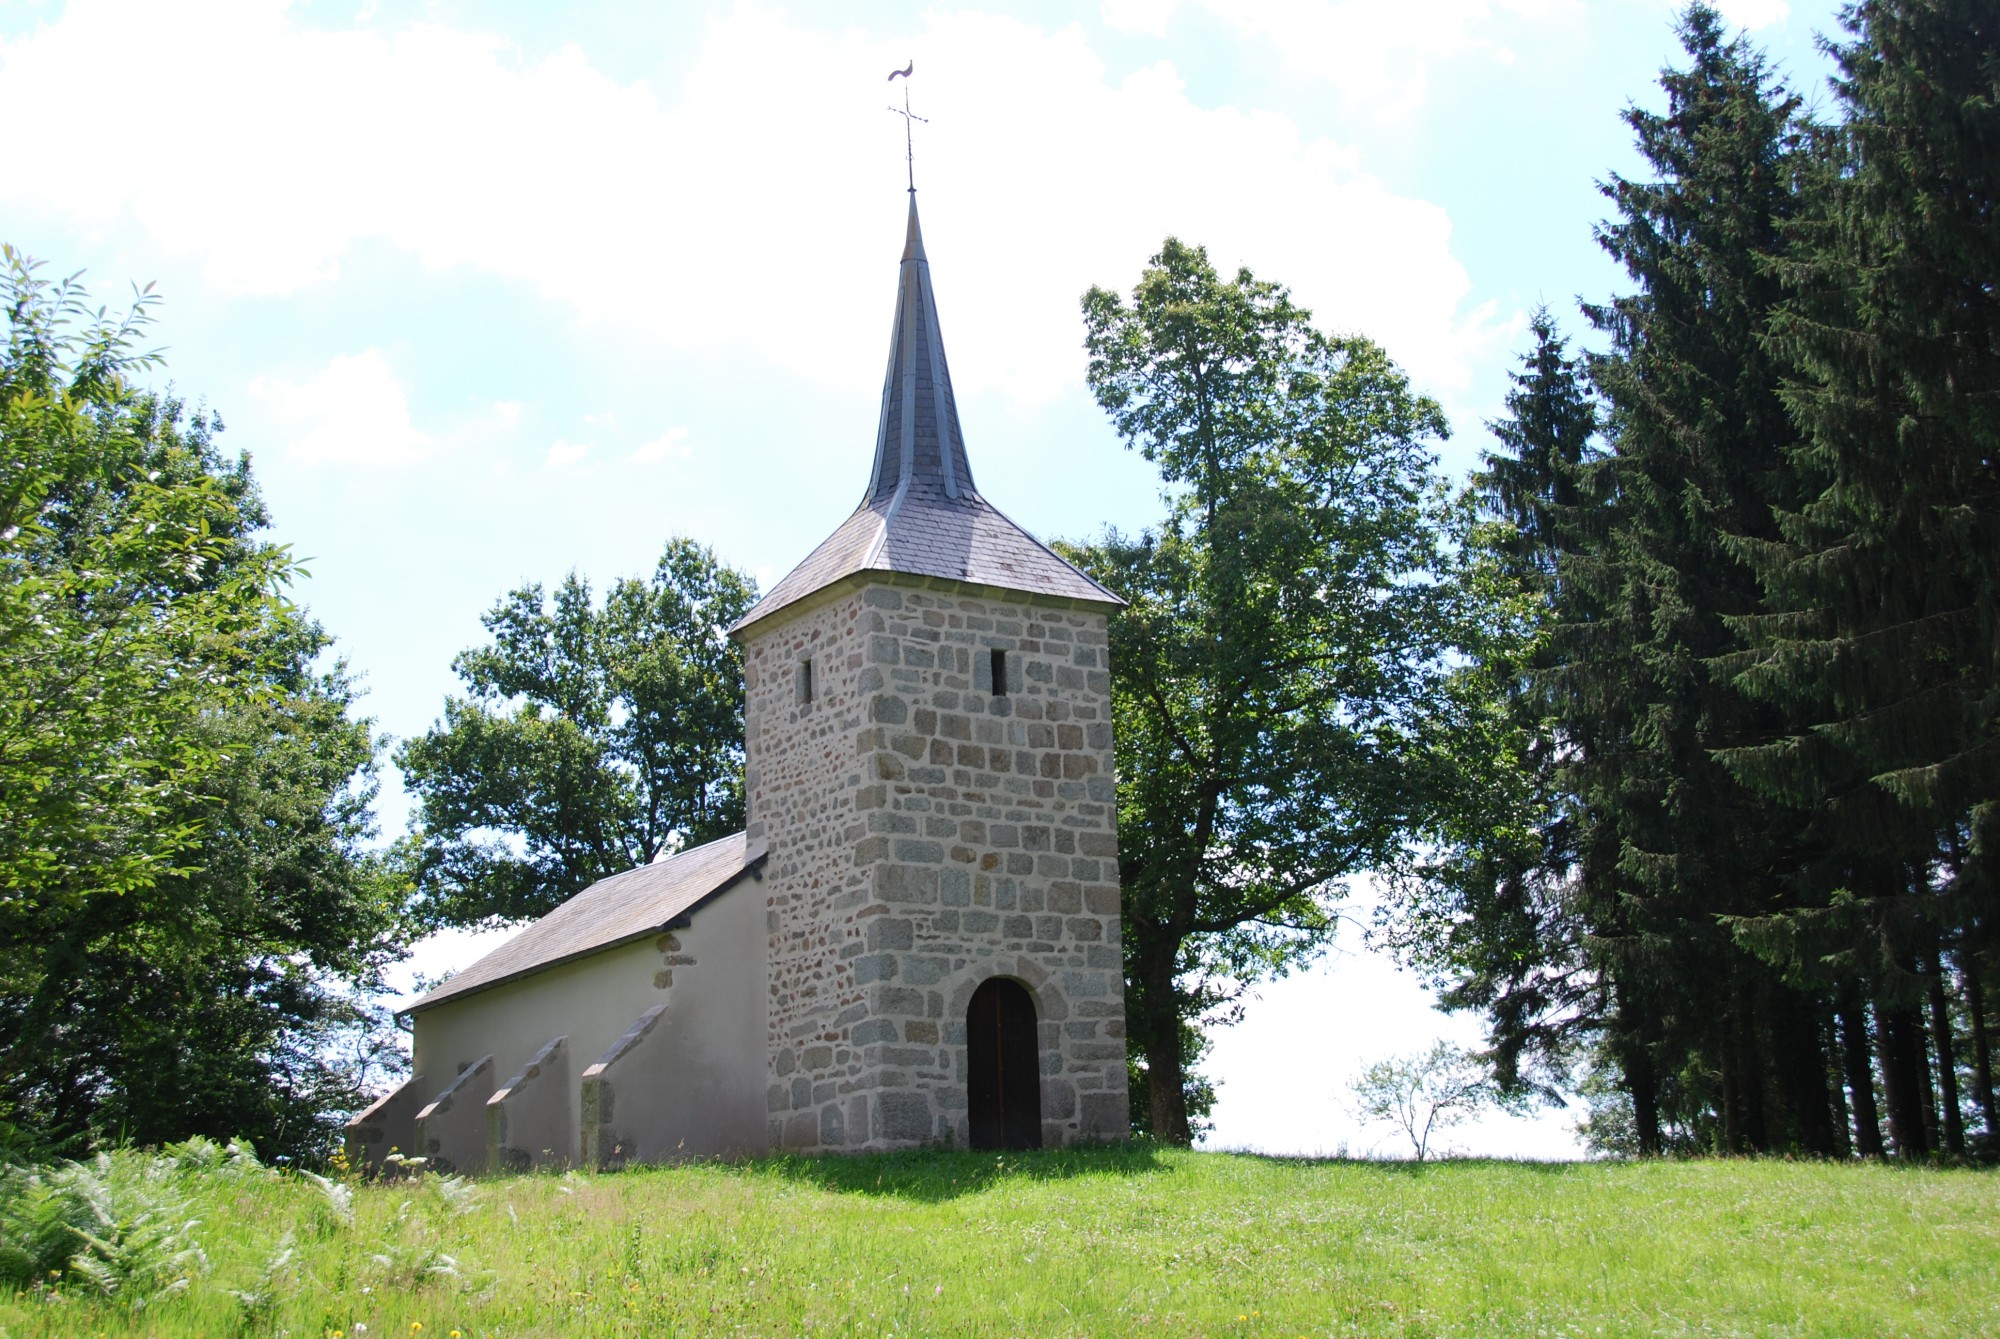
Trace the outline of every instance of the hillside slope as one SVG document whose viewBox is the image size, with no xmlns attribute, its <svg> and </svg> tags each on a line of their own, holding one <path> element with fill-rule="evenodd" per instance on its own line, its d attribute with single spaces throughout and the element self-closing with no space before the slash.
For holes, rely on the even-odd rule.
<svg viewBox="0 0 2000 1339">
<path fill-rule="evenodd" d="M 1992 1173 L 1748 1161 L 1609 1165 L 1305 1163 L 1229 1155 L 1123 1150 L 1004 1156 L 950 1153 L 637 1170 L 605 1176 L 538 1176 L 331 1188 L 231 1159 L 120 1156 L 89 1175 L 128 1239 L 97 1252 L 122 1299 L 73 1266 L 53 1286 L 0 1293 L 0 1333 L 10 1336 L 104 1333 L 263 1334 L 349 1339 L 515 1335 L 804 1334 L 1529 1335 L 1558 1334 L 1959 1335 L 2000 1332 L 2000 1181 Z M 15 1195 L 8 1244 L 19 1245 L 34 1204 Z M 195 1218 L 184 1236 L 149 1247 L 145 1232 Z M 42 1187 L 42 1212 L 60 1201 Z"/>
</svg>

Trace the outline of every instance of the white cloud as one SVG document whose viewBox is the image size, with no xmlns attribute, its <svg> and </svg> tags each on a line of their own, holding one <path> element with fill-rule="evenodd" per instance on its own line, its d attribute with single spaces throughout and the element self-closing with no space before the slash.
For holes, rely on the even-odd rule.
<svg viewBox="0 0 2000 1339">
<path fill-rule="evenodd" d="M 1503 65 L 1515 62 L 1513 44 L 1499 40 L 1503 29 L 1517 43 L 1524 21 L 1573 20 L 1581 11 L 1581 0 L 1402 0 L 1398 4 L 1371 0 L 1199 0 L 1209 10 L 1243 35 L 1267 42 L 1294 70 L 1326 80 L 1345 106 L 1365 111 L 1374 120 L 1392 120 L 1408 115 L 1426 100 L 1434 66 L 1448 60 L 1474 55 Z"/>
<path fill-rule="evenodd" d="M 551 445 L 547 454 L 546 462 L 550 468 L 561 469 L 571 466 L 581 461 L 591 448 L 588 444 L 571 442 L 559 439 Z"/>
<path fill-rule="evenodd" d="M 668 429 L 657 437 L 639 446 L 630 457 L 633 462 L 643 464 L 655 463 L 671 459 L 685 459 L 691 456 L 692 448 L 688 441 L 689 429 L 683 425 Z"/>
<path fill-rule="evenodd" d="M 246 387 L 248 423 L 252 437 L 279 443 L 292 459 L 311 465 L 393 469 L 429 460 L 461 446 L 504 439 L 518 426 L 524 406 L 516 401 L 497 401 L 445 423 L 421 428 L 414 422 L 405 383 L 381 349 L 369 348 L 358 353 L 335 355 L 323 367 L 301 378 L 269 373 L 252 378 Z"/>
<path fill-rule="evenodd" d="M 412 423 L 406 391 L 380 350 L 370 348 L 358 354 L 336 356 L 325 367 L 302 381 L 271 375 L 256 377 L 248 388 L 254 412 L 265 416 L 274 435 L 289 442 L 289 453 L 308 462 L 362 465 L 404 464 L 430 454 L 437 443 Z"/>
<path fill-rule="evenodd" d="M 1163 38 L 1166 34 L 1175 6 L 1175 0 L 1103 0 L 1100 9 L 1100 16 L 1105 25 L 1117 31 Z"/>
<path fill-rule="evenodd" d="M 1469 286 L 1441 208 L 1396 194 L 1359 169 L 1352 152 L 1273 113 L 1195 106 L 1167 63 L 1113 82 L 1079 26 L 1052 31 L 980 13 L 932 11 L 915 40 L 801 30 L 748 4 L 714 20 L 671 105 L 643 81 L 619 83 L 570 48 L 536 61 L 491 34 L 433 24 L 339 31 L 308 28 L 276 0 L 224 0 L 192 8 L 128 0 L 76 0 L 57 21 L 0 49 L 0 122 L 32 125 L 60 105 L 70 140 L 130 145 L 113 173 L 87 155 L 54 155 L 0 180 L 0 208 L 26 204 L 92 228 L 135 224 L 158 249 L 199 260 L 209 285 L 240 294 L 285 294 L 334 279 L 356 245 L 388 245 L 436 269 L 471 269 L 523 283 L 583 316 L 678 348 L 743 346 L 824 384 L 870 385 L 886 342 L 901 196 L 900 135 L 886 111 L 880 74 L 914 55 L 920 72 L 918 172 L 946 336 L 962 395 L 990 389 L 1037 401 L 1076 387 L 1081 373 L 1077 295 L 1092 282 L 1128 285 L 1167 231 L 1208 244 L 1216 260 L 1286 280 L 1328 325 L 1375 334 L 1431 389 L 1461 386 L 1478 333 L 1459 309 Z M 1279 40 L 1298 40 L 1327 18 L 1401 7 L 1263 2 L 1243 20 Z M 1436 0 L 1449 13 L 1486 12 L 1476 0 Z M 1563 0 L 1495 0 L 1511 9 Z"/>
</svg>

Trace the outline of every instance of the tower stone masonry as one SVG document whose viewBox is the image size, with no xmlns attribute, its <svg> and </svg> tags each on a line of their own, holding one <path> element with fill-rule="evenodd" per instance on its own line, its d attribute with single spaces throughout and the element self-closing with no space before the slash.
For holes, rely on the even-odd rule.
<svg viewBox="0 0 2000 1339">
<path fill-rule="evenodd" d="M 1104 613 L 873 581 L 758 637 L 747 646 L 750 836 L 770 843 L 765 876 L 770 947 L 771 1144 L 786 1148 L 880 1148 L 968 1141 L 965 1014 L 973 989 L 992 975 L 1019 980 L 1037 1003 L 1044 1144 L 1120 1135 L 1126 1126 L 1125 1049 Z M 992 650 L 1004 652 L 1007 693 L 991 692 Z M 800 702 L 798 665 L 813 661 L 814 699 Z"/>
</svg>

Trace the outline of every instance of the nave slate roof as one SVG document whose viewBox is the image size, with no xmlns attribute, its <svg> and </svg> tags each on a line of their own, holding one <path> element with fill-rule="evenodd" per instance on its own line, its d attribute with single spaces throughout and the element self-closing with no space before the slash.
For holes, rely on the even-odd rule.
<svg viewBox="0 0 2000 1339">
<path fill-rule="evenodd" d="M 765 848 L 748 846 L 745 834 L 738 833 L 597 881 L 401 1011 L 412 1013 L 682 924 L 701 905 L 732 886 L 764 861 Z"/>
<path fill-rule="evenodd" d="M 737 633 L 783 608 L 847 579 L 871 573 L 952 581 L 1086 604 L 1117 606 L 1125 603 L 1043 545 L 985 500 L 974 486 L 945 357 L 915 201 L 912 194 L 889 361 L 885 379 L 873 469 L 860 507 L 730 630 Z"/>
</svg>

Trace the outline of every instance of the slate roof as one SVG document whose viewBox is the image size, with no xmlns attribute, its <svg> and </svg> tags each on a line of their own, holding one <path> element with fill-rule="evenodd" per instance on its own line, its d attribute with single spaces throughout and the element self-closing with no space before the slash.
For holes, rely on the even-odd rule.
<svg viewBox="0 0 2000 1339">
<path fill-rule="evenodd" d="M 752 849 L 741 832 L 598 881 L 399 1012 L 414 1013 L 568 961 L 665 930 L 762 863 L 766 853 L 762 846 Z"/>
<path fill-rule="evenodd" d="M 779 610 L 848 577 L 871 571 L 947 580 L 1114 607 L 1124 603 L 1024 531 L 981 496 L 974 486 L 944 353 L 931 280 L 912 193 L 873 467 L 860 507 L 730 630 L 736 633 Z"/>
</svg>

